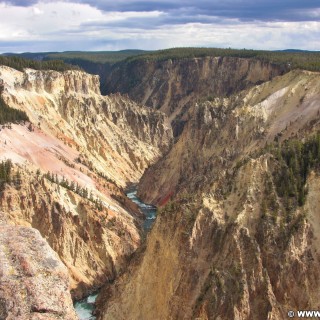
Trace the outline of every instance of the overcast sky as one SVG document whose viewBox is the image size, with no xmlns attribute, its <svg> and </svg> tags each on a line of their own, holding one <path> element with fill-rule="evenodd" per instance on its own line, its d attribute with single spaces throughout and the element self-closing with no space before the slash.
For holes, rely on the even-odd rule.
<svg viewBox="0 0 320 320">
<path fill-rule="evenodd" d="M 0 0 L 0 52 L 27 52 L 81 50 L 87 51 L 133 49 L 156 49 L 191 46 L 260 49 L 279 49 L 294 48 L 312 50 L 320 50 L 320 0 L 196 0 L 153 0 L 149 1 L 139 0 L 69 0 L 63 1 L 39 0 Z"/>
</svg>

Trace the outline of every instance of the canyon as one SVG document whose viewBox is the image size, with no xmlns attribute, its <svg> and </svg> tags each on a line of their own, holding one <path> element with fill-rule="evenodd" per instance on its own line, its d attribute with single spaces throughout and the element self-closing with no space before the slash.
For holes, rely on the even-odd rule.
<svg viewBox="0 0 320 320">
<path fill-rule="evenodd" d="M 194 104 L 188 111 L 186 124 L 176 143 L 162 159 L 146 171 L 139 184 L 138 195 L 147 202 L 160 205 L 157 220 L 142 250 L 130 265 L 128 271 L 119 278 L 114 285 L 105 287 L 98 299 L 99 319 L 286 319 L 288 310 L 319 309 L 319 244 L 318 240 L 319 198 L 316 185 L 319 178 L 317 170 L 311 170 L 306 181 L 308 192 L 305 203 L 287 208 L 285 198 L 279 194 L 280 159 L 268 149 L 268 145 L 285 145 L 286 140 L 306 141 L 319 130 L 319 100 L 320 96 L 319 73 L 296 70 L 228 97 L 222 97 Z"/>
<path fill-rule="evenodd" d="M 0 66 L 0 77 L 4 85 L 2 97 L 8 106 L 27 112 L 30 122 L 1 127 L 0 160 L 11 159 L 13 180 L 0 192 L 0 221 L 4 236 L 0 237 L 1 259 L 13 268 L 0 270 L 1 285 L 0 315 L 13 319 L 17 314 L 9 294 L 18 273 L 22 318 L 29 313 L 32 319 L 76 319 L 70 298 L 80 299 L 102 286 L 96 302 L 97 319 L 286 319 L 288 310 L 319 309 L 319 203 L 319 179 L 317 160 L 311 160 L 304 180 L 286 194 L 289 185 L 280 181 L 293 181 L 285 159 L 286 151 L 303 150 L 320 130 L 320 73 L 301 70 L 287 70 L 271 63 L 253 59 L 225 57 L 206 57 L 179 60 L 125 62 L 112 70 L 107 79 L 109 96 L 101 96 L 98 77 L 74 70 L 62 72 L 26 69 L 22 72 L 4 66 Z M 146 236 L 142 229 L 144 215 L 125 193 L 126 187 L 137 184 L 139 198 L 158 207 L 156 222 Z M 53 306 L 46 300 L 40 303 L 37 299 L 49 284 L 54 295 L 62 298 Z M 17 245 L 22 236 L 26 238 L 23 259 Z M 300 161 L 297 155 L 295 170 L 299 171 Z M 29 289 L 34 287 L 34 295 L 28 298 Z M 44 249 L 51 258 L 40 256 Z M 288 170 L 288 179 L 279 179 L 285 174 Z M 38 242 L 33 248 L 27 245 Z"/>
<path fill-rule="evenodd" d="M 22 226 L 37 229 L 68 269 L 72 297 L 78 299 L 95 290 L 107 281 L 112 281 L 123 269 L 132 253 L 139 247 L 141 241 L 143 216 L 137 206 L 124 195 L 124 187 L 129 183 L 136 183 L 146 167 L 156 160 L 169 148 L 172 137 L 171 128 L 162 112 L 153 112 L 120 95 L 105 97 L 100 95 L 99 78 L 79 71 L 68 71 L 61 73 L 54 71 L 39 71 L 28 69 L 22 72 L 1 65 L 0 74 L 4 89 L 1 96 L 8 106 L 25 111 L 31 123 L 3 125 L 1 129 L 0 157 L 2 161 L 12 160 L 12 181 L 1 190 L 0 203 L 1 207 L 0 218 L 8 225 Z M 26 258 L 32 260 L 32 254 Z"/>
</svg>

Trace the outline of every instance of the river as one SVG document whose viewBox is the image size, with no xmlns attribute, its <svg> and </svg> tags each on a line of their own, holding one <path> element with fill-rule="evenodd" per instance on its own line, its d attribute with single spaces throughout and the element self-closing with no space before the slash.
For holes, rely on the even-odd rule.
<svg viewBox="0 0 320 320">
<path fill-rule="evenodd" d="M 138 205 L 142 212 L 145 214 L 146 218 L 144 221 L 143 226 L 144 231 L 147 232 L 150 230 L 155 220 L 156 216 L 156 207 L 144 203 L 138 198 L 137 197 L 137 192 L 136 188 L 132 188 L 131 190 L 129 189 L 126 194 L 128 198 Z"/>
<path fill-rule="evenodd" d="M 129 188 L 126 193 L 128 198 L 138 205 L 142 212 L 145 214 L 146 218 L 143 223 L 143 228 L 145 232 L 148 232 L 151 228 L 155 220 L 156 216 L 156 207 L 144 203 L 136 196 L 137 192 L 136 188 Z M 96 300 L 98 293 L 96 292 L 91 295 L 87 297 L 80 301 L 75 302 L 74 305 L 77 314 L 80 320 L 94 320 L 97 318 L 91 314 L 94 309 L 94 304 Z"/>
</svg>

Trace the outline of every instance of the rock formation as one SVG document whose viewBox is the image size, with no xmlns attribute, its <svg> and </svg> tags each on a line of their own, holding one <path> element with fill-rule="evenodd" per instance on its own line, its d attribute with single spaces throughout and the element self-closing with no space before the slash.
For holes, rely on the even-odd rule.
<svg viewBox="0 0 320 320">
<path fill-rule="evenodd" d="M 141 107 L 128 99 L 119 95 L 104 97 L 100 95 L 99 78 L 80 71 L 67 71 L 63 73 L 52 71 L 38 71 L 27 69 L 23 72 L 2 66 L 0 70 L 0 78 L 5 82 L 5 89 L 3 96 L 9 106 L 24 110 L 28 115 L 32 123 L 44 133 L 57 138 L 78 151 L 78 156 L 91 168 L 95 169 L 122 186 L 129 182 L 137 182 L 142 174 L 145 168 L 158 159 L 169 147 L 171 138 L 171 129 L 163 114 L 159 112 L 152 112 L 146 108 Z"/>
<path fill-rule="evenodd" d="M 197 104 L 191 109 L 186 117 L 188 120 L 186 126 L 177 142 L 167 155 L 148 170 L 141 180 L 139 186 L 139 195 L 148 203 L 160 204 L 170 195 L 185 191 L 192 192 L 202 185 L 206 185 L 226 175 L 234 166 L 247 158 L 253 152 L 276 140 L 283 141 L 295 135 L 312 123 L 312 127 L 314 131 L 318 122 L 319 98 L 319 74 L 305 71 L 293 71 L 281 77 L 277 77 L 271 81 L 242 92 L 229 98 L 217 98 L 213 101 L 209 101 Z M 304 136 L 303 132 L 299 136 L 301 140 Z"/>
<path fill-rule="evenodd" d="M 139 186 L 139 193 L 146 201 L 162 205 L 155 224 L 146 242 L 144 249 L 135 257 L 128 270 L 111 286 L 106 286 L 98 299 L 99 319 L 287 319 L 288 310 L 318 310 L 320 306 L 319 278 L 319 195 L 318 190 L 319 176 L 316 169 L 310 169 L 306 178 L 306 186 L 300 186 L 300 191 L 308 190 L 306 198 L 297 203 L 297 190 L 290 191 L 294 195 L 279 192 L 280 187 L 289 185 L 279 179 L 284 163 L 279 153 L 290 141 L 304 143 L 320 128 L 319 106 L 320 92 L 320 74 L 302 71 L 295 71 L 227 98 L 217 98 L 212 101 L 195 104 L 189 111 L 186 124 L 177 142 L 166 156 L 146 172 Z"/>
<path fill-rule="evenodd" d="M 24 125 L 13 124 L 1 127 L 0 160 L 10 159 L 13 163 L 12 178 L 0 195 L 1 216 L 10 224 L 29 226 L 38 229 L 69 270 L 73 297 L 79 298 L 100 286 L 106 281 L 113 280 L 126 264 L 127 260 L 140 244 L 141 214 L 136 205 L 126 198 L 123 189 L 128 183 L 137 183 L 146 167 L 158 159 L 169 147 L 172 135 L 170 126 L 163 113 L 150 111 L 119 95 L 104 97 L 99 94 L 99 78 L 79 71 L 69 71 L 62 73 L 54 71 L 38 71 L 26 69 L 23 73 L 1 65 L 0 76 L 4 84 L 3 98 L 9 106 L 25 111 L 31 122 Z"/>
<path fill-rule="evenodd" d="M 121 62 L 118 66 L 113 68 L 107 80 L 107 84 L 108 92 L 114 92 L 127 93 L 131 99 L 139 103 L 145 104 L 149 107 L 160 110 L 167 114 L 173 122 L 173 126 L 176 136 L 180 134 L 185 120 L 184 116 L 189 108 L 196 102 L 223 96 L 228 96 L 234 93 L 257 84 L 267 81 L 285 72 L 280 67 L 266 62 L 262 62 L 258 60 L 228 57 L 205 57 L 203 58 L 184 59 L 157 61 L 152 61 L 139 59 L 127 62 Z"/>
<path fill-rule="evenodd" d="M 11 224 L 29 226 L 36 228 L 58 254 L 62 262 L 68 267 L 71 278 L 71 288 L 73 296 L 78 298 L 109 280 L 113 280 L 126 264 L 126 259 L 136 250 L 140 243 L 139 220 L 139 214 L 137 208 L 132 203 L 119 203 L 116 199 L 125 199 L 123 193 L 114 190 L 102 189 L 99 197 L 104 204 L 98 205 L 87 197 L 51 181 L 44 175 L 39 174 L 23 166 L 14 166 L 14 172 L 20 172 L 20 181 L 13 180 L 12 186 L 7 186 L 0 196 L 1 217 Z M 110 191 L 115 200 L 109 198 L 106 193 Z"/>
<path fill-rule="evenodd" d="M 50 247 L 37 230 L 30 228 L 18 226 L 11 226 L 1 223 L 0 226 L 0 319 L 15 320 L 67 319 L 74 320 L 78 319 L 72 306 L 71 296 L 69 290 L 69 277 L 67 269 L 59 259 L 57 255 Z"/>
</svg>

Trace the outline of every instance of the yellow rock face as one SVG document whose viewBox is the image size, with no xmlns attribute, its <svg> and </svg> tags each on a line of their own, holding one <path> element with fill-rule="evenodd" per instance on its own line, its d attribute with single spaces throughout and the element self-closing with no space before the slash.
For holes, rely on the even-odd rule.
<svg viewBox="0 0 320 320">
<path fill-rule="evenodd" d="M 51 71 L 38 71 L 27 69 L 23 73 L 1 65 L 0 76 L 4 85 L 3 98 L 9 106 L 26 112 L 32 124 L 12 124 L 11 128 L 1 127 L 0 160 L 10 159 L 14 163 L 13 172 L 15 178 L 0 194 L 1 219 L 9 224 L 31 226 L 39 230 L 67 267 L 71 278 L 71 287 L 73 295 L 78 298 L 101 285 L 108 280 L 112 280 L 122 269 L 127 259 L 140 244 L 140 220 L 141 214 L 136 206 L 124 196 L 123 188 L 128 184 L 137 182 L 147 166 L 156 161 L 169 147 L 172 137 L 171 129 L 164 115 L 159 112 L 152 112 L 119 95 L 104 97 L 100 95 L 99 78 L 79 71 L 69 71 L 62 73 Z"/>
<path fill-rule="evenodd" d="M 127 272 L 112 286 L 105 289 L 99 298 L 100 319 L 275 319 L 287 319 L 289 310 L 316 310 L 320 309 L 319 232 L 319 176 L 312 171 L 307 180 L 308 194 L 304 205 L 296 207 L 289 213 L 285 210 L 283 200 L 276 192 L 277 158 L 263 149 L 267 143 L 275 141 L 282 143 L 287 139 L 294 136 L 302 141 L 320 129 L 319 107 L 320 95 L 320 77 L 318 73 L 294 71 L 228 98 L 220 98 L 194 105 L 189 111 L 184 129 L 177 142 L 165 157 L 146 171 L 139 187 L 140 195 L 147 201 L 163 205 L 143 251 L 138 255 Z"/>
<path fill-rule="evenodd" d="M 147 109 L 139 106 L 130 100 L 119 95 L 104 97 L 100 95 L 98 77 L 78 71 L 69 71 L 62 73 L 51 71 L 37 71 L 28 69 L 22 72 L 4 66 L 0 68 L 0 77 L 4 82 L 5 89 L 3 95 L 9 106 L 26 111 L 32 123 L 45 134 L 57 138 L 66 145 L 72 147 L 91 169 L 91 166 L 122 186 L 129 182 L 137 182 L 146 167 L 160 157 L 162 153 L 166 151 L 171 141 L 171 128 L 163 114 L 159 112 L 151 112 Z"/>
</svg>

